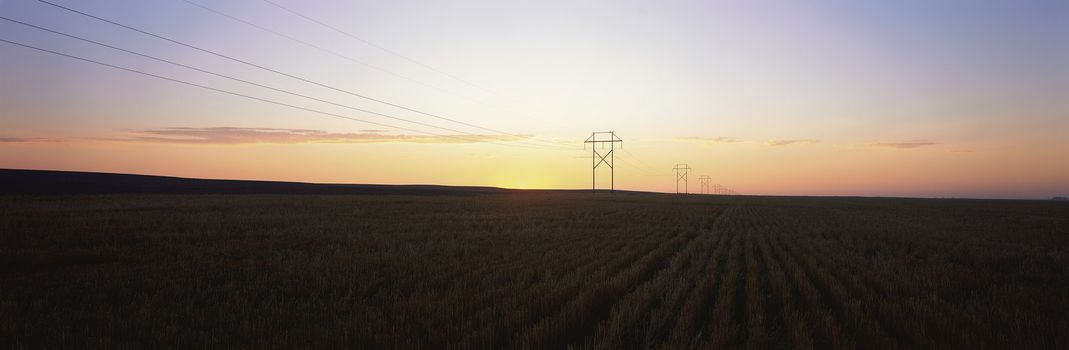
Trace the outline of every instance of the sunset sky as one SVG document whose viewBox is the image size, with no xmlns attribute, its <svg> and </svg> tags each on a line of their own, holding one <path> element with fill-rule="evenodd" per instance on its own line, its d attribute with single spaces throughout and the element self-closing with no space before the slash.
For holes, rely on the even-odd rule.
<svg viewBox="0 0 1069 350">
<path fill-rule="evenodd" d="M 46 1 L 320 84 L 311 84 L 126 29 L 35 0 L 0 0 L 2 17 L 321 100 L 316 101 L 145 58 L 0 19 L 0 39 L 330 114 L 316 113 L 168 81 L 0 42 L 0 168 L 94 171 L 194 177 L 348 183 L 475 185 L 520 188 L 590 188 L 591 152 L 582 143 L 594 131 L 615 131 L 625 142 L 617 153 L 616 188 L 674 192 L 673 165 L 687 162 L 692 168 L 690 190 L 696 192 L 701 174 L 743 194 L 1035 198 L 1069 195 L 1069 1 L 454 1 L 150 0 Z M 598 183 L 608 185 L 608 167 Z M 396 107 L 352 95 L 365 95 Z"/>
</svg>

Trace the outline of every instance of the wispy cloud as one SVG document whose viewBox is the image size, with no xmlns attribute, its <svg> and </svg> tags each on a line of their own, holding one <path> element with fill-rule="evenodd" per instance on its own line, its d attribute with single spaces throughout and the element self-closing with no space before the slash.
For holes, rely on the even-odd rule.
<svg viewBox="0 0 1069 350">
<path fill-rule="evenodd" d="M 798 144 L 812 144 L 819 143 L 821 140 L 811 139 L 776 139 L 772 140 L 768 140 L 765 145 L 772 146 L 784 146 Z"/>
<path fill-rule="evenodd" d="M 695 141 L 704 143 L 717 144 L 722 144 L 744 142 L 736 137 L 712 137 L 692 136 L 687 137 L 677 137 L 678 140 Z"/>
<path fill-rule="evenodd" d="M 59 142 L 64 141 L 64 139 L 58 138 L 39 138 L 17 137 L 0 137 L 0 143 L 26 143 L 49 142 Z"/>
<path fill-rule="evenodd" d="M 935 145 L 939 143 L 930 140 L 922 139 L 916 139 L 914 140 L 909 140 L 898 142 L 874 143 L 869 144 L 870 147 L 884 148 L 903 149 L 909 149 Z"/>
<path fill-rule="evenodd" d="M 320 130 L 302 129 L 222 127 L 199 128 L 183 127 L 171 127 L 159 129 L 136 130 L 128 137 L 107 139 L 113 141 L 194 144 L 286 144 L 309 143 L 371 143 L 394 142 L 429 143 L 467 143 L 501 141 L 516 141 L 531 138 L 527 135 L 446 135 L 442 136 L 424 135 L 385 134 L 377 130 L 367 130 L 356 133 L 333 133 Z"/>
</svg>

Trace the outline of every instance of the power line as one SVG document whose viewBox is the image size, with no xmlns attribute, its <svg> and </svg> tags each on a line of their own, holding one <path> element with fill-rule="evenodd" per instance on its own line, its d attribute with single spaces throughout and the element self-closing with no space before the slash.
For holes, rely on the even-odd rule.
<svg viewBox="0 0 1069 350">
<path fill-rule="evenodd" d="M 260 69 L 318 86 L 368 100 L 432 117 L 472 127 L 505 135 L 514 136 L 519 136 L 508 133 L 460 121 L 382 100 L 314 81 L 306 78 L 283 72 L 247 61 L 206 49 L 190 44 L 166 37 L 130 26 L 57 4 L 51 2 L 46 0 L 36 0 L 39 2 L 74 13 L 140 33 L 222 58 Z"/>
<path fill-rule="evenodd" d="M 301 18 L 356 40 L 367 45 L 400 58 L 429 70 L 448 77 L 485 92 L 516 102 L 510 98 L 494 91 L 486 88 L 455 75 L 449 73 L 382 46 L 356 35 L 292 9 L 270 0 L 262 0 L 262 1 Z"/>
<path fill-rule="evenodd" d="M 454 135 L 445 135 L 381 123 L 318 110 L 240 93 L 199 84 L 142 71 L 131 68 L 111 64 L 70 54 L 64 53 L 0 38 L 0 42 L 2 42 L 44 52 L 120 70 L 191 86 L 262 102 L 329 116 L 360 122 L 373 125 L 428 135 L 440 137 L 456 138 L 468 141 L 473 141 Z"/>
<path fill-rule="evenodd" d="M 190 0 L 180 0 L 190 5 L 229 19 L 300 44 L 349 61 L 422 86 L 452 96 L 464 99 L 477 104 L 490 108 L 497 109 L 497 108 L 467 96 L 444 89 L 439 87 L 395 72 L 360 60 L 338 52 L 277 31 L 224 12 L 212 7 Z"/>
<path fill-rule="evenodd" d="M 650 170 L 651 170 L 651 172 L 657 169 L 651 166 L 647 163 L 637 156 L 626 150 L 622 150 L 625 154 L 631 157 L 643 165 Z"/>
<path fill-rule="evenodd" d="M 627 160 L 627 158 L 621 157 L 617 157 L 616 160 L 618 161 L 622 161 L 622 163 L 632 168 L 633 169 L 642 173 L 641 175 L 652 177 L 668 176 L 672 176 L 674 174 L 657 174 L 636 165 Z"/>
<path fill-rule="evenodd" d="M 91 63 L 115 69 L 172 82 L 262 102 L 338 118 L 389 128 L 440 137 L 466 139 L 455 135 L 445 135 L 392 125 L 365 120 L 277 101 L 222 89 L 142 71 L 135 69 L 107 63 L 83 57 L 51 50 L 31 45 L 0 38 L 1 42 L 85 62 Z M 676 169 L 677 192 L 678 194 L 678 183 L 681 179 L 686 183 L 687 171 L 691 169 L 685 164 L 681 165 L 677 164 Z M 39 27 L 3 17 L 0 17 L 6 20 L 74 38 L 77 37 Z M 717 194 L 739 194 L 731 189 L 722 188 L 717 184 Z M 612 167 L 615 159 L 622 159 L 614 156 L 611 150 L 602 160 L 604 162 L 607 156 L 610 160 L 608 164 Z M 623 142 L 615 137 L 606 141 L 593 141 L 596 142 Z M 132 51 L 116 48 L 125 52 L 142 55 Z M 182 65 L 184 67 L 197 70 L 199 69 Z M 92 42 L 90 39 L 78 39 Z M 215 75 L 217 74 L 205 71 L 203 72 Z M 709 177 L 703 177 L 703 183 Z M 465 139 L 469 141 L 480 141 L 478 140 Z M 678 173 L 682 170 L 682 176 Z M 634 168 L 641 171 L 639 167 Z"/>
<path fill-rule="evenodd" d="M 328 49 L 266 27 L 224 12 L 212 7 L 190 0 L 180 0 L 186 3 L 204 10 L 229 19 L 252 27 L 257 29 L 315 49 L 332 55 L 394 76 L 423 86 L 452 96 L 464 99 L 491 109 L 500 109 L 473 98 L 438 87 L 365 62 L 340 53 L 336 51 Z M 542 143 L 556 147 L 566 147 L 559 144 L 548 141 L 533 139 L 528 141 Z M 515 135 L 502 131 L 474 126 L 474 127 L 493 132 L 504 134 L 509 136 L 520 137 L 520 135 Z M 279 4 L 271 4 L 277 6 Z"/>
<path fill-rule="evenodd" d="M 298 93 L 291 91 L 262 84 L 180 63 L 161 58 L 143 53 L 130 50 L 85 38 L 5 17 L 0 16 L 0 19 L 67 37 L 131 54 L 212 75 L 223 78 L 283 93 L 361 112 L 419 125 L 457 133 L 480 137 L 486 135 L 481 135 L 420 122 L 394 116 L 351 106 Z"/>
<path fill-rule="evenodd" d="M 657 174 L 655 169 L 649 168 L 644 167 L 637 163 L 632 163 L 632 160 L 637 162 L 646 163 L 636 157 L 628 151 L 621 149 L 625 155 L 629 156 L 631 160 L 626 157 L 618 157 L 617 160 L 621 160 L 627 165 L 638 171 L 643 173 L 647 176 L 670 176 L 673 174 Z"/>
</svg>

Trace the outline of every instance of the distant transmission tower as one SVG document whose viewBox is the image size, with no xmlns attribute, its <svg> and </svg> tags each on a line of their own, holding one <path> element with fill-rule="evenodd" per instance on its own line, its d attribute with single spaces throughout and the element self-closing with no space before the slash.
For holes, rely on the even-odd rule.
<svg viewBox="0 0 1069 350">
<path fill-rule="evenodd" d="M 614 191 L 614 153 L 615 143 L 621 143 L 621 149 L 623 140 L 617 137 L 613 131 L 607 132 L 593 132 L 591 136 L 584 142 L 584 150 L 587 143 L 592 144 L 592 192 L 596 192 L 596 168 L 603 163 L 607 165 L 610 169 L 610 176 L 611 182 L 610 187 L 610 191 Z M 605 143 L 609 143 L 609 152 L 603 155 L 597 151 L 597 146 L 601 145 L 603 151 L 605 147 Z M 599 140 L 599 135 L 603 138 Z"/>
<path fill-rule="evenodd" d="M 711 178 L 707 175 L 702 175 L 704 176 L 699 177 L 699 179 L 701 183 L 701 193 L 704 194 L 708 194 L 709 192 L 709 187 Z"/>
<path fill-rule="evenodd" d="M 688 164 L 677 164 L 673 169 L 676 173 L 676 194 L 680 193 L 678 186 L 681 180 L 684 184 L 684 194 L 689 193 L 688 178 L 689 171 L 691 169 Z"/>
</svg>

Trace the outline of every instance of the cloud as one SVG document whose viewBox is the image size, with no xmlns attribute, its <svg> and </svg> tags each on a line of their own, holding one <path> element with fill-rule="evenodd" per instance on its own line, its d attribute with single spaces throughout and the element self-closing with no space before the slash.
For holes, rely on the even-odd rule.
<svg viewBox="0 0 1069 350">
<path fill-rule="evenodd" d="M 15 137 L 0 137 L 0 143 L 23 143 L 46 142 L 60 142 L 65 140 L 58 138 L 37 138 Z"/>
<path fill-rule="evenodd" d="M 688 137 L 676 137 L 680 140 L 694 141 L 713 144 L 717 144 L 736 143 L 743 141 L 735 137 L 709 137 L 693 136 Z"/>
<path fill-rule="evenodd" d="M 939 143 L 930 140 L 920 139 L 910 140 L 900 142 L 878 143 L 872 143 L 868 145 L 871 147 L 883 148 L 906 149 L 916 148 L 934 145 Z"/>
<path fill-rule="evenodd" d="M 286 144 L 309 143 L 371 143 L 394 142 L 431 143 L 467 143 L 501 141 L 516 141 L 531 138 L 526 135 L 445 135 L 441 136 L 429 135 L 388 135 L 378 132 L 362 131 L 358 133 L 333 133 L 319 130 L 303 129 L 223 127 L 198 128 L 183 127 L 168 128 L 132 131 L 133 135 L 123 138 L 107 139 L 113 141 L 193 144 Z"/>
<path fill-rule="evenodd" d="M 769 140 L 765 143 L 769 146 L 785 146 L 795 144 L 812 144 L 819 143 L 821 140 L 811 139 L 778 139 L 774 140 Z"/>
</svg>

